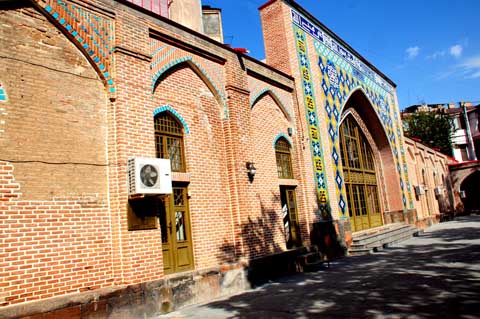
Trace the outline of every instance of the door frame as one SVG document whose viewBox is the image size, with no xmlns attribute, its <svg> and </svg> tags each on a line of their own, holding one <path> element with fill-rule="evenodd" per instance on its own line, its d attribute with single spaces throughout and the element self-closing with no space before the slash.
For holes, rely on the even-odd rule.
<svg viewBox="0 0 480 319">
<path fill-rule="evenodd" d="M 163 202 L 164 207 L 164 211 L 165 217 L 162 222 L 162 216 L 159 216 L 160 228 L 162 235 L 162 253 L 164 264 L 164 275 L 181 272 L 194 269 L 194 264 L 193 243 L 191 221 L 188 199 L 188 191 L 187 186 L 173 185 L 172 190 L 172 194 L 166 196 Z M 186 240 L 179 240 L 180 237 L 184 237 Z M 175 196 L 181 196 L 176 199 Z"/>
<path fill-rule="evenodd" d="M 286 236 L 288 236 L 286 239 L 286 243 L 287 249 L 298 247 L 302 246 L 301 232 L 298 213 L 298 208 L 296 191 L 296 187 L 292 186 L 288 186 L 280 185 L 280 193 L 282 212 L 282 224 L 284 228 Z M 293 206 L 290 205 L 289 198 L 289 193 L 293 198 Z M 288 222 L 288 235 L 286 228 L 286 222 Z"/>
</svg>

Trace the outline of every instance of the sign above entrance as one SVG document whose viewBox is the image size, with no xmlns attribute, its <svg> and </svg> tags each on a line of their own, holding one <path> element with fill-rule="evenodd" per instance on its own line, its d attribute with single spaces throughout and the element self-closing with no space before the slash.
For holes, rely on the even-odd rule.
<svg viewBox="0 0 480 319">
<path fill-rule="evenodd" d="M 291 9 L 291 12 L 293 23 L 305 31 L 314 38 L 319 41 L 340 56 L 362 75 L 370 79 L 375 83 L 388 92 L 393 94 L 394 89 L 391 85 L 348 50 L 340 44 L 325 32 L 312 23 L 293 9 Z"/>
</svg>

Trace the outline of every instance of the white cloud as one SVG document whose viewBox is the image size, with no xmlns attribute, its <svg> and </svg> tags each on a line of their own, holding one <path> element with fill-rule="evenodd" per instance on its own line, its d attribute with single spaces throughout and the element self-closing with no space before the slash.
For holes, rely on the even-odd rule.
<svg viewBox="0 0 480 319">
<path fill-rule="evenodd" d="M 452 77 L 462 77 L 466 79 L 473 79 L 480 78 L 480 55 L 477 55 L 464 60 L 463 62 L 458 64 L 447 70 L 439 74 L 435 77 L 437 80 L 441 80 Z"/>
<path fill-rule="evenodd" d="M 407 58 L 409 59 L 413 59 L 418 56 L 419 52 L 420 52 L 420 48 L 417 46 L 413 46 L 415 47 L 410 47 L 406 49 Z"/>
<path fill-rule="evenodd" d="M 446 51 L 444 50 L 440 51 L 437 51 L 432 54 L 427 56 L 426 59 L 429 60 L 434 60 L 438 58 L 444 57 L 446 55 Z"/>
<path fill-rule="evenodd" d="M 469 58 L 469 59 L 466 60 L 458 66 L 460 70 L 464 73 L 466 78 L 479 78 L 480 76 L 480 55 Z"/>
<path fill-rule="evenodd" d="M 469 78 L 480 78 L 480 70 L 470 75 Z"/>
<path fill-rule="evenodd" d="M 458 58 L 462 55 L 463 49 L 462 45 L 456 44 L 458 45 L 451 46 L 449 50 L 449 53 L 456 58 Z"/>
</svg>

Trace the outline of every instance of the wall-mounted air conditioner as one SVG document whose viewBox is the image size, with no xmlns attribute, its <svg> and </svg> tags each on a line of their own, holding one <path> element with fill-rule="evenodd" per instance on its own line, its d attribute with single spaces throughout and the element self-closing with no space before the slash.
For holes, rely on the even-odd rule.
<svg viewBox="0 0 480 319">
<path fill-rule="evenodd" d="M 129 186 L 128 184 L 129 195 L 148 194 L 172 194 L 172 184 L 170 160 L 169 159 L 149 158 L 143 158 L 137 157 L 128 159 L 128 176 Z"/>
<path fill-rule="evenodd" d="M 434 188 L 434 192 L 436 196 L 440 196 L 443 195 L 443 188 L 439 186 L 438 186 Z"/>
<path fill-rule="evenodd" d="M 415 194 L 417 197 L 424 194 L 425 192 L 424 187 L 421 185 L 416 186 L 414 187 L 415 191 Z"/>
</svg>

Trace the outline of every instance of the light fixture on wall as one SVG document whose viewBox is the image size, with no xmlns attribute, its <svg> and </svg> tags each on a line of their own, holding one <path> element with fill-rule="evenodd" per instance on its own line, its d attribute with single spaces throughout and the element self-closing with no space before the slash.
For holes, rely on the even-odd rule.
<svg viewBox="0 0 480 319">
<path fill-rule="evenodd" d="M 256 169 L 253 162 L 246 162 L 247 173 L 249 178 L 250 182 L 252 182 L 256 173 Z"/>
<path fill-rule="evenodd" d="M 289 136 L 292 136 L 293 134 L 293 128 L 292 127 L 288 127 L 287 131 Z"/>
</svg>

